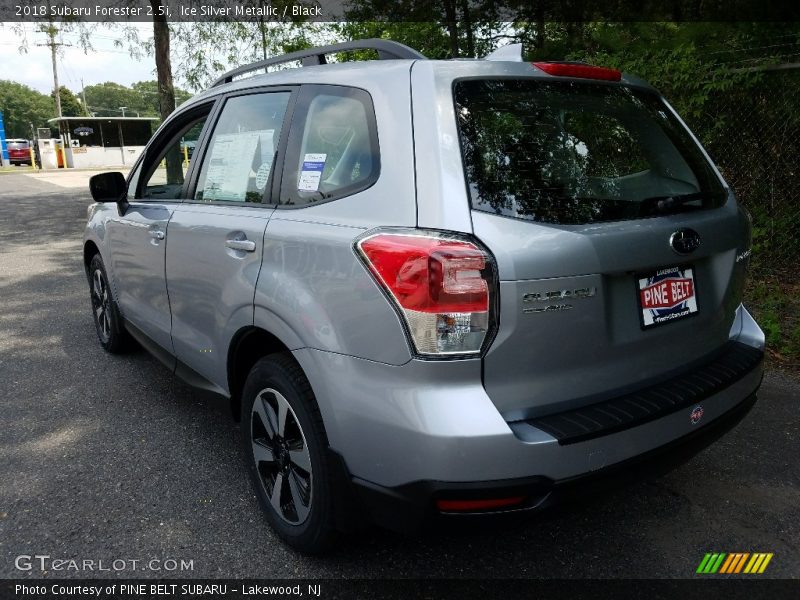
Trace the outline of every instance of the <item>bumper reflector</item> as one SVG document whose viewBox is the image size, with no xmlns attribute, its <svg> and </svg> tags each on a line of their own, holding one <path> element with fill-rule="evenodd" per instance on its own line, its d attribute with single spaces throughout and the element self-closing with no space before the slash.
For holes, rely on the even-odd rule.
<svg viewBox="0 0 800 600">
<path fill-rule="evenodd" d="M 440 499 L 436 501 L 436 505 L 439 510 L 443 512 L 469 512 L 490 510 L 518 505 L 525 500 L 525 496 L 514 496 L 516 497 L 485 499 L 468 499 L 462 500 Z"/>
</svg>

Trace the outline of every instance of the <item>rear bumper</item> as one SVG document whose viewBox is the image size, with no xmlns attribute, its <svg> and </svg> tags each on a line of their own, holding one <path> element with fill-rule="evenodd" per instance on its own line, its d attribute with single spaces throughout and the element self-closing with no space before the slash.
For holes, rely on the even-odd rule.
<svg viewBox="0 0 800 600">
<path fill-rule="evenodd" d="M 508 507 L 505 513 L 523 513 L 537 511 L 627 485 L 636 481 L 657 477 L 681 465 L 736 426 L 754 406 L 757 396 L 751 395 L 720 418 L 669 443 L 611 466 L 593 472 L 559 480 L 536 476 L 520 479 L 477 483 L 473 482 L 456 483 L 452 482 L 420 481 L 393 488 L 386 488 L 355 478 L 352 482 L 358 501 L 373 522 L 390 529 L 406 532 L 417 532 L 427 523 L 441 517 L 459 519 L 479 513 L 460 514 L 444 514 L 436 508 L 436 500 L 445 499 L 493 498 L 520 497 L 525 499 L 515 506 Z M 498 511 L 480 513 L 485 516 Z"/>
<path fill-rule="evenodd" d="M 293 352 L 311 382 L 324 420 L 331 448 L 343 461 L 348 480 L 353 479 L 365 503 L 370 506 L 412 506 L 412 513 L 431 508 L 435 497 L 452 489 L 463 491 L 526 487 L 526 508 L 540 507 L 557 500 L 567 482 L 590 477 L 667 447 L 678 439 L 687 443 L 699 430 L 710 434 L 698 437 L 714 440 L 709 426 L 728 422 L 728 416 L 742 411 L 743 403 L 755 395 L 763 375 L 763 334 L 744 308 L 740 307 L 730 336 L 732 343 L 748 345 L 759 356 L 745 370 L 701 399 L 702 419 L 691 419 L 696 404 L 675 405 L 673 412 L 660 412 L 654 419 L 637 421 L 627 428 L 605 432 L 601 435 L 564 444 L 549 432 L 529 425 L 522 437 L 500 414 L 482 386 L 480 360 L 437 361 L 412 360 L 403 365 L 396 366 L 305 348 Z"/>
</svg>

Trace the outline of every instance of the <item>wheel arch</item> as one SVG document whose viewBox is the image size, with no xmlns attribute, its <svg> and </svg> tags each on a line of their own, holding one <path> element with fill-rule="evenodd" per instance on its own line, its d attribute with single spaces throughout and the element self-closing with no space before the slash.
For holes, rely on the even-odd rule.
<svg viewBox="0 0 800 600">
<path fill-rule="evenodd" d="M 99 247 L 93 240 L 89 239 L 84 243 L 83 250 L 83 261 L 85 270 L 88 275 L 89 266 L 94 256 L 100 253 Z"/>
<path fill-rule="evenodd" d="M 229 346 L 227 361 L 227 369 L 231 411 L 234 418 L 238 423 L 241 416 L 241 396 L 247 376 L 256 362 L 265 356 L 276 353 L 289 351 L 289 347 L 280 340 L 277 336 L 263 328 L 255 326 L 249 326 L 239 329 L 233 337 Z"/>
</svg>

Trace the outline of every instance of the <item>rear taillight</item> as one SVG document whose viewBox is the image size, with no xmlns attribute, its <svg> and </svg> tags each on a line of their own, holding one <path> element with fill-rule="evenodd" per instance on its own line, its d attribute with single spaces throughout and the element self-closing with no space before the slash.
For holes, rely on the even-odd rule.
<svg viewBox="0 0 800 600">
<path fill-rule="evenodd" d="M 496 294 L 496 279 L 492 260 L 488 253 L 469 240 L 449 234 L 421 231 L 404 233 L 378 233 L 359 240 L 356 245 L 359 253 L 373 275 L 394 302 L 404 320 L 417 353 L 429 356 L 479 353 L 493 325 L 492 312 L 492 295 Z"/>
<path fill-rule="evenodd" d="M 534 62 L 533 65 L 544 72 L 554 76 L 581 78 L 611 81 L 621 81 L 621 72 L 615 69 L 608 68 L 576 63 L 564 63 Z"/>
</svg>

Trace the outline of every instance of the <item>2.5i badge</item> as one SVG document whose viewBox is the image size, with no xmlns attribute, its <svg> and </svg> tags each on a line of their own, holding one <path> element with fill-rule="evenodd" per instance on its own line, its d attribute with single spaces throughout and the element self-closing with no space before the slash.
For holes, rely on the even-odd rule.
<svg viewBox="0 0 800 600">
<path fill-rule="evenodd" d="M 670 267 L 658 270 L 654 275 L 638 279 L 639 302 L 643 329 L 680 319 L 697 313 L 698 309 L 693 269 L 689 267 Z"/>
</svg>

